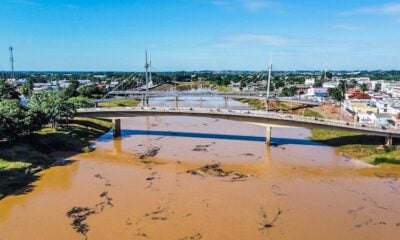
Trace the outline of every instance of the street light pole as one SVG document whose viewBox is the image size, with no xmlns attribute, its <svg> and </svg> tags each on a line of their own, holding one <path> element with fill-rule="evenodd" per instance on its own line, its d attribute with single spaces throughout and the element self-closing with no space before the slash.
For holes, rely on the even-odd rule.
<svg viewBox="0 0 400 240">
<path fill-rule="evenodd" d="M 146 89 L 145 98 L 144 102 L 145 100 L 145 105 L 148 106 L 148 72 L 149 68 L 148 59 L 147 50 L 146 48 L 145 55 L 145 73 Z"/>
<path fill-rule="evenodd" d="M 268 79 L 267 87 L 266 104 L 266 109 L 268 113 L 269 110 L 269 106 L 270 90 L 271 79 L 272 65 L 272 57 L 270 54 L 270 62 L 268 68 L 269 68 Z"/>
</svg>

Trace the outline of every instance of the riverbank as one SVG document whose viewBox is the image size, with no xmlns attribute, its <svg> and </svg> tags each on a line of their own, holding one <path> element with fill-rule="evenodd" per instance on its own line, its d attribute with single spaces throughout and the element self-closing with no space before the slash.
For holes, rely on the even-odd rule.
<svg viewBox="0 0 400 240">
<path fill-rule="evenodd" d="M 136 107 L 140 102 L 139 100 L 135 99 L 116 99 L 118 100 L 107 102 L 102 102 L 97 105 L 100 107 L 108 108 L 117 107 Z"/>
<path fill-rule="evenodd" d="M 104 120 L 81 118 L 75 118 L 68 126 L 57 129 L 43 129 L 13 143 L 4 143 L 0 145 L 0 199 L 8 195 L 23 193 L 31 190 L 33 182 L 38 179 L 37 173 L 52 166 L 57 165 L 57 162 L 67 164 L 69 163 L 62 160 L 79 152 L 86 152 L 90 151 L 90 142 L 107 132 L 111 127 L 111 122 Z"/>
<path fill-rule="evenodd" d="M 332 131 L 321 129 L 312 129 L 312 135 L 309 139 L 313 141 L 320 142 L 333 147 L 343 154 L 358 159 L 367 163 L 376 165 L 383 164 L 400 164 L 400 148 L 397 146 L 390 147 L 382 146 L 385 140 L 384 137 L 372 136 L 368 136 L 356 133 L 340 131 Z M 270 111 L 275 111 L 282 112 L 309 117 L 325 118 L 343 120 L 339 110 L 332 105 L 325 104 L 325 105 L 314 107 L 306 107 L 296 103 L 274 102 L 270 107 Z M 261 100 L 255 99 L 236 99 L 256 109 L 264 109 L 264 104 Z"/>
<path fill-rule="evenodd" d="M 356 133 L 340 131 L 332 131 L 320 129 L 312 129 L 312 135 L 309 139 L 313 141 L 321 142 L 322 143 L 335 148 L 343 154 L 363 161 L 367 163 L 376 165 L 383 164 L 400 164 L 400 148 L 396 144 L 391 147 L 382 146 L 385 140 L 384 137 L 373 136 L 369 136 Z"/>
</svg>

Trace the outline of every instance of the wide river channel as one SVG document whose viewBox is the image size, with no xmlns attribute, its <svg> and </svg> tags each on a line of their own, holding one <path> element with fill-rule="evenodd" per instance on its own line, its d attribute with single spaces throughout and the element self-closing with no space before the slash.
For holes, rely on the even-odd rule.
<svg viewBox="0 0 400 240">
<path fill-rule="evenodd" d="M 118 140 L 113 140 L 111 131 L 92 143 L 96 150 L 71 157 L 69 165 L 51 168 L 42 172 L 32 191 L 22 195 L 8 197 L 0 201 L 0 240 L 93 239 L 183 239 L 264 239 L 327 240 L 348 239 L 395 240 L 400 238 L 400 169 L 395 167 L 373 167 L 340 154 L 330 147 L 307 140 L 311 133 L 308 129 L 279 126 L 273 127 L 272 134 L 274 146 L 268 148 L 265 144 L 265 127 L 256 124 L 197 117 L 138 117 L 122 119 L 123 137 Z M 179 106 L 212 107 L 225 105 L 222 99 L 183 99 Z M 149 104 L 165 106 L 174 106 L 173 100 L 164 98 L 152 100 Z M 240 109 L 248 106 L 229 100 L 229 106 Z"/>
</svg>

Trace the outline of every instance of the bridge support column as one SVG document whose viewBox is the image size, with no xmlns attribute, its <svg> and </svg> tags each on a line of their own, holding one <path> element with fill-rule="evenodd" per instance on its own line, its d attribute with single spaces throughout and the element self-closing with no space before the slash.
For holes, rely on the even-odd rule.
<svg viewBox="0 0 400 240">
<path fill-rule="evenodd" d="M 271 145 L 271 136 L 272 128 L 271 126 L 267 126 L 266 129 L 266 145 L 269 146 Z"/>
<path fill-rule="evenodd" d="M 178 109 L 179 107 L 179 102 L 178 104 L 179 98 L 178 96 L 175 96 L 175 108 Z"/>
<path fill-rule="evenodd" d="M 98 103 L 96 101 L 94 104 L 95 109 L 96 108 L 98 108 Z"/>
<path fill-rule="evenodd" d="M 385 145 L 388 146 L 392 146 L 393 144 L 393 139 L 392 134 L 390 134 L 386 137 L 385 141 Z"/>
<path fill-rule="evenodd" d="M 228 98 L 226 97 L 224 97 L 224 108 L 227 109 L 228 107 Z"/>
<path fill-rule="evenodd" d="M 120 138 L 121 136 L 121 119 L 115 118 L 113 118 L 112 121 L 113 133 L 113 137 L 116 138 Z"/>
</svg>

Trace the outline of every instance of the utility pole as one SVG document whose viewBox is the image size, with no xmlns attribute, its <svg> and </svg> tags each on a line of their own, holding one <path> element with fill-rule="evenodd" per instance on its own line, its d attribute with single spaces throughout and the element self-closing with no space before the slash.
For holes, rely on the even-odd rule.
<svg viewBox="0 0 400 240">
<path fill-rule="evenodd" d="M 271 79 L 272 65 L 272 57 L 270 54 L 270 62 L 268 68 L 269 68 L 268 79 L 267 87 L 266 104 L 267 106 L 266 107 L 267 113 L 269 110 L 269 106 L 270 90 Z"/>
<path fill-rule="evenodd" d="M 145 101 L 145 105 L 148 106 L 148 79 L 149 81 L 148 76 L 149 67 L 148 60 L 147 50 L 146 48 L 145 55 L 145 76 L 146 86 Z"/>
<path fill-rule="evenodd" d="M 150 72 L 149 77 L 149 83 L 151 87 L 153 85 L 152 76 L 152 64 L 151 55 L 150 55 L 149 70 L 149 74 Z"/>
<path fill-rule="evenodd" d="M 10 55 L 10 59 L 9 59 L 11 66 L 11 79 L 14 79 L 14 60 L 13 51 L 13 47 L 11 46 L 9 47 Z"/>
</svg>

